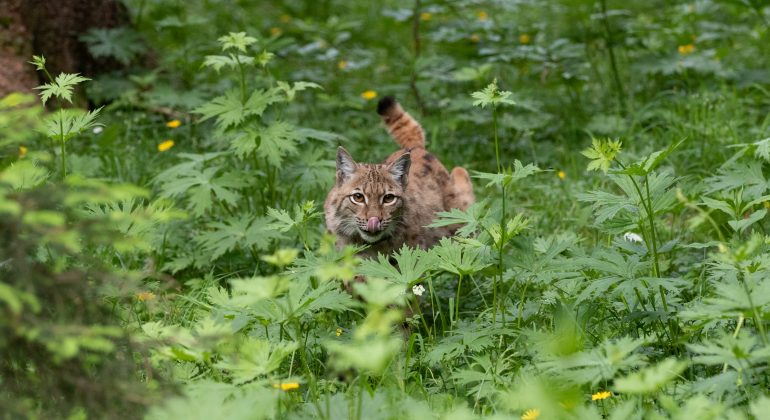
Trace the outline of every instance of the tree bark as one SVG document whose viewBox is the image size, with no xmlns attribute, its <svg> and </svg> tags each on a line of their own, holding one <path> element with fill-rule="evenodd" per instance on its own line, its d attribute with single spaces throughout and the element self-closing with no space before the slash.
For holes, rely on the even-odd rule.
<svg viewBox="0 0 770 420">
<path fill-rule="evenodd" d="M 89 54 L 86 45 L 78 38 L 92 28 L 111 28 L 129 24 L 130 16 L 124 5 L 117 0 L 0 0 L 0 98 L 13 91 L 29 91 L 43 80 L 28 62 L 33 54 L 45 56 L 49 72 L 54 76 L 60 72 L 79 73 L 90 77 L 120 67 L 113 61 L 96 59 Z"/>
</svg>

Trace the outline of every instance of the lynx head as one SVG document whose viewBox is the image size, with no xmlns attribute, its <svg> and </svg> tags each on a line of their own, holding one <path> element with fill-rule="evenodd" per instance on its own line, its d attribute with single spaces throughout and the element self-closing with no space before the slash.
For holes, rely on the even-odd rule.
<svg viewBox="0 0 770 420">
<path fill-rule="evenodd" d="M 367 243 L 374 243 L 391 236 L 401 221 L 404 205 L 403 197 L 406 189 L 408 173 L 411 161 L 408 151 L 391 163 L 381 164 L 360 164 L 355 162 L 347 151 L 340 147 L 337 153 L 336 184 L 330 193 L 326 210 L 327 227 L 333 232 L 340 236 L 351 239 L 360 239 Z"/>
</svg>

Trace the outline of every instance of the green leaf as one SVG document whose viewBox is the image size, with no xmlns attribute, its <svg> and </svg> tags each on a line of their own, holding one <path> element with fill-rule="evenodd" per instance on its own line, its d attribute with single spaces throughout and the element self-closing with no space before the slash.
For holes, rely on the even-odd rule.
<svg viewBox="0 0 770 420">
<path fill-rule="evenodd" d="M 757 197 L 762 195 L 767 191 L 769 186 L 763 172 L 761 161 L 752 161 L 745 163 L 733 163 L 719 168 L 717 175 L 710 177 L 705 180 L 707 187 L 704 193 L 709 194 L 713 192 L 719 191 L 723 193 L 738 190 L 743 190 L 743 194 L 749 197 Z"/>
<path fill-rule="evenodd" d="M 239 32 L 237 33 L 231 32 L 227 35 L 222 36 L 217 40 L 222 46 L 222 50 L 225 51 L 229 49 L 236 49 L 241 52 L 245 53 L 248 46 L 257 42 L 256 38 L 249 36 L 244 32 Z"/>
<path fill-rule="evenodd" d="M 515 160 L 513 169 L 505 168 L 503 173 L 489 173 L 473 171 L 473 178 L 483 179 L 489 181 L 484 187 L 497 186 L 507 186 L 512 183 L 528 177 L 541 171 L 535 164 L 529 164 L 525 166 L 518 160 Z"/>
<path fill-rule="evenodd" d="M 3 302 L 4 304 L 12 314 L 17 315 L 21 314 L 24 308 L 25 304 L 33 313 L 37 313 L 40 309 L 40 304 L 37 298 L 31 293 L 19 290 L 12 286 L 4 283 L 0 283 L 0 302 Z"/>
<path fill-rule="evenodd" d="M 724 334 L 716 340 L 707 340 L 701 343 L 697 343 L 687 344 L 687 349 L 695 355 L 692 358 L 693 362 L 706 365 L 728 365 L 738 372 L 742 371 L 748 366 L 760 364 L 770 356 L 770 347 L 763 346 L 758 337 L 747 333 L 743 333 L 736 337 L 729 334 Z"/>
<path fill-rule="evenodd" d="M 223 95 L 215 98 L 196 109 L 192 112 L 198 113 L 203 115 L 201 122 L 211 118 L 216 118 L 216 123 L 222 128 L 227 128 L 234 125 L 240 124 L 247 116 L 246 110 L 241 100 L 240 93 L 236 90 L 230 90 Z"/>
<path fill-rule="evenodd" d="M 719 200 L 704 196 L 705 197 L 701 197 L 702 203 L 704 205 L 711 209 L 719 210 L 731 217 L 734 217 L 736 213 L 735 209 L 728 202 L 724 200 Z"/>
<path fill-rule="evenodd" d="M 130 27 L 119 27 L 117 28 L 92 28 L 86 34 L 79 37 L 80 40 L 85 42 L 91 55 L 97 58 L 105 57 L 114 59 L 125 65 L 129 64 L 138 56 L 144 53 L 146 49 L 139 34 Z"/>
<path fill-rule="evenodd" d="M 74 87 L 80 83 L 90 80 L 89 78 L 83 77 L 76 73 L 74 74 L 62 73 L 58 75 L 53 83 L 49 83 L 36 87 L 37 90 L 41 90 L 40 95 L 44 104 L 53 96 L 67 101 L 71 103 Z"/>
<path fill-rule="evenodd" d="M 770 162 L 770 137 L 765 139 L 761 140 L 754 143 L 753 144 L 756 148 L 754 153 L 756 157 L 763 159 L 766 162 Z"/>
<path fill-rule="evenodd" d="M 516 103 L 512 100 L 508 99 L 512 93 L 508 91 L 500 91 L 497 85 L 497 81 L 496 79 L 486 87 L 480 91 L 474 92 L 470 95 L 477 100 L 473 101 L 473 106 L 477 106 L 484 108 L 488 105 L 495 107 L 499 105 L 513 105 Z"/>
<path fill-rule="evenodd" d="M 348 139 L 342 135 L 336 133 L 325 131 L 318 130 L 310 128 L 302 127 L 297 127 L 296 130 L 300 136 L 304 139 L 315 139 L 329 144 L 333 144 L 342 143 L 348 141 Z"/>
<path fill-rule="evenodd" d="M 265 50 L 262 51 L 262 52 L 258 54 L 255 58 L 256 62 L 263 67 L 265 67 L 275 56 L 276 55 L 272 53 Z"/>
<path fill-rule="evenodd" d="M 278 81 L 277 83 L 278 89 L 282 90 L 285 94 L 287 98 L 287 101 L 292 102 L 297 92 L 306 90 L 310 88 L 315 89 L 322 89 L 322 87 L 316 83 L 300 81 L 293 84 L 293 86 L 286 82 Z"/>
<path fill-rule="evenodd" d="M 219 55 L 212 55 L 206 56 L 202 65 L 205 67 L 213 67 L 218 73 L 222 67 L 227 67 L 235 69 L 239 68 L 239 61 L 241 65 L 253 65 L 255 59 L 253 57 L 242 55 L 237 55 L 231 54 L 227 56 Z"/>
<path fill-rule="evenodd" d="M 248 185 L 242 173 L 230 171 L 222 174 L 223 169 L 221 165 L 210 163 L 209 161 L 223 155 L 223 153 L 211 153 L 209 154 L 179 154 L 188 161 L 172 167 L 162 172 L 155 177 L 154 182 L 160 185 L 160 195 L 169 198 L 185 197 L 188 201 L 188 206 L 195 215 L 201 215 L 210 209 L 216 200 L 221 200 L 234 206 L 241 196 L 238 190 Z"/>
<path fill-rule="evenodd" d="M 252 218 L 248 216 L 229 218 L 223 222 L 213 222 L 208 224 L 209 231 L 202 232 L 194 239 L 202 248 L 210 254 L 210 260 L 215 260 L 226 253 L 237 248 L 247 250 L 253 247 L 259 250 L 266 250 L 272 241 L 281 237 L 280 233 L 272 229 L 268 218 Z"/>
<path fill-rule="evenodd" d="M 33 60 L 28 63 L 35 65 L 37 71 L 44 71 L 45 69 L 46 60 L 43 56 L 39 56 L 33 55 L 32 59 Z"/>
<path fill-rule="evenodd" d="M 702 301 L 698 307 L 683 312 L 681 316 L 685 317 L 713 319 L 734 317 L 737 313 L 751 316 L 754 308 L 759 308 L 770 304 L 770 282 L 764 281 L 757 282 L 748 280 L 745 287 L 736 279 L 722 279 L 714 285 L 714 295 Z"/>
<path fill-rule="evenodd" d="M 262 260 L 281 268 L 292 264 L 296 258 L 298 254 L 298 250 L 294 249 L 280 249 L 271 255 L 266 255 L 261 257 Z"/>
<path fill-rule="evenodd" d="M 727 223 L 736 231 L 740 233 L 744 231 L 749 227 L 754 224 L 760 221 L 765 217 L 767 213 L 767 209 L 762 208 L 750 214 L 748 217 L 738 220 L 731 220 Z"/>
<path fill-rule="evenodd" d="M 468 237 L 476 233 L 480 225 L 481 218 L 485 215 L 484 209 L 485 207 L 485 202 L 476 202 L 464 210 L 454 208 L 447 212 L 445 211 L 435 213 L 437 217 L 428 227 L 441 227 L 455 225 L 461 225 L 456 233 L 463 237 Z"/>
<path fill-rule="evenodd" d="M 297 225 L 300 221 L 295 221 L 287 210 L 279 209 L 269 208 L 267 214 L 275 220 L 273 227 L 277 230 L 283 232 L 287 232 Z"/>
<path fill-rule="evenodd" d="M 469 275 L 488 267 L 492 262 L 488 250 L 484 247 L 475 246 L 455 241 L 448 238 L 444 238 L 432 249 L 432 253 L 436 258 L 437 264 L 440 269 L 459 275 Z"/>
<path fill-rule="evenodd" d="M 201 122 L 216 117 L 216 123 L 221 129 L 225 129 L 241 124 L 248 116 L 261 116 L 267 106 L 280 100 L 277 89 L 255 90 L 245 103 L 242 102 L 239 90 L 233 90 L 227 91 L 224 95 L 217 97 L 195 109 L 194 112 L 202 115 Z"/>
<path fill-rule="evenodd" d="M 102 107 L 92 111 L 86 112 L 79 109 L 63 109 L 50 115 L 45 121 L 44 132 L 49 138 L 67 141 L 86 130 L 90 129 L 97 125 L 96 119 L 99 115 Z"/>
<path fill-rule="evenodd" d="M 677 378 L 681 372 L 685 370 L 688 365 L 686 361 L 678 361 L 673 358 L 669 358 L 655 365 L 629 375 L 623 378 L 619 378 L 615 380 L 615 390 L 619 392 L 633 394 L 651 394 L 659 390 L 669 383 Z"/>
<path fill-rule="evenodd" d="M 269 163 L 276 167 L 281 167 L 284 158 L 297 153 L 297 143 L 300 139 L 299 133 L 296 131 L 294 126 L 286 122 L 278 121 L 271 124 L 267 127 L 259 129 L 258 134 L 259 140 L 259 146 L 256 151 L 259 156 L 266 158 Z"/>
<path fill-rule="evenodd" d="M 750 410 L 752 415 L 757 419 L 761 419 L 770 412 L 770 399 L 767 395 L 763 395 L 750 403 Z"/>
<path fill-rule="evenodd" d="M 612 140 L 608 139 L 604 140 L 593 138 L 591 147 L 582 151 L 581 154 L 592 160 L 590 161 L 588 166 L 588 170 L 601 170 L 606 174 L 608 171 L 612 162 L 620 151 L 622 144 L 620 140 Z"/>
<path fill-rule="evenodd" d="M 647 175 L 661 163 L 679 146 L 684 142 L 684 138 L 678 142 L 673 143 L 663 150 L 654 152 L 638 162 L 627 166 L 625 169 L 612 172 L 614 173 L 638 176 L 643 176 Z"/>
<path fill-rule="evenodd" d="M 420 249 L 412 249 L 404 244 L 400 250 L 391 256 L 397 263 L 392 265 L 387 256 L 379 254 L 377 259 L 368 259 L 361 262 L 360 269 L 360 273 L 368 277 L 379 277 L 394 283 L 407 287 L 412 285 L 424 279 L 425 274 L 438 262 L 432 256 L 433 254 Z"/>
<path fill-rule="evenodd" d="M 395 338 L 384 338 L 363 341 L 352 343 L 328 342 L 324 344 L 331 356 L 331 362 L 339 369 L 343 370 L 352 368 L 366 372 L 369 374 L 380 375 L 387 367 L 392 358 L 396 355 L 403 344 L 401 339 Z"/>
<path fill-rule="evenodd" d="M 566 381 L 577 384 L 590 384 L 595 385 L 603 381 L 614 378 L 618 373 L 642 366 L 646 364 L 646 358 L 636 351 L 644 344 L 642 340 L 623 337 L 617 340 L 606 340 L 597 348 L 572 354 L 567 356 L 549 355 L 545 362 L 538 364 L 543 368 Z"/>
<path fill-rule="evenodd" d="M 489 73 L 493 67 L 491 63 L 487 63 L 481 65 L 477 67 L 464 67 L 452 73 L 454 80 L 466 82 L 467 81 L 480 81 L 486 78 Z"/>
<path fill-rule="evenodd" d="M 296 342 L 282 342 L 275 344 L 267 340 L 253 339 L 248 339 L 240 348 L 236 355 L 225 357 L 222 361 L 217 362 L 215 366 L 228 372 L 232 375 L 234 384 L 243 384 L 270 373 L 279 368 L 282 361 L 288 356 L 296 350 L 298 346 Z"/>
<path fill-rule="evenodd" d="M 258 420 L 274 418 L 278 416 L 276 406 L 280 400 L 278 395 L 281 391 L 273 389 L 266 389 L 264 384 L 248 384 L 241 386 L 235 386 L 229 383 L 217 382 L 204 379 L 191 381 L 180 387 L 185 394 L 180 397 L 172 397 L 164 400 L 162 404 L 154 405 L 145 417 L 149 420 L 182 419 L 199 420 L 217 418 Z"/>
<path fill-rule="evenodd" d="M 29 160 L 22 160 L 11 165 L 0 173 L 0 182 L 8 185 L 14 190 L 24 190 L 33 188 L 42 184 L 48 179 L 49 174 L 47 170 L 39 166 L 35 163 Z"/>
</svg>

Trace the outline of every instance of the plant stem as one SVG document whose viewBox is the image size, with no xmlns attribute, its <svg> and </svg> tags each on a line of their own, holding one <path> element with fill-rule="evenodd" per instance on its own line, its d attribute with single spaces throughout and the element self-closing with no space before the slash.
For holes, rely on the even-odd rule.
<svg viewBox="0 0 770 420">
<path fill-rule="evenodd" d="M 611 69 L 613 74 L 613 78 L 617 92 L 618 102 L 622 112 L 625 113 L 626 109 L 626 106 L 622 83 L 620 78 L 614 51 L 614 43 L 607 13 L 607 0 L 601 0 L 600 2 L 602 14 L 602 21 L 605 31 L 608 51 L 610 59 Z"/>
<path fill-rule="evenodd" d="M 647 197 L 640 197 L 647 213 L 647 218 L 650 224 L 650 235 L 652 239 L 652 248 L 653 264 L 655 264 L 655 276 L 660 278 L 660 264 L 658 261 L 658 236 L 655 227 L 655 217 L 652 208 L 652 198 L 650 195 L 650 181 L 645 173 L 644 178 L 644 187 L 647 193 Z"/>
<path fill-rule="evenodd" d="M 60 107 L 59 112 L 60 112 L 59 125 L 60 132 L 59 133 L 60 139 L 61 153 L 62 175 L 62 181 L 66 176 L 66 150 L 64 134 L 63 123 L 64 113 L 63 108 Z"/>
<path fill-rule="evenodd" d="M 650 196 L 648 176 L 645 174 L 646 197 L 642 194 L 641 189 L 633 176 L 634 175 L 627 175 L 631 181 L 639 197 L 642 207 L 647 215 L 648 222 L 650 226 L 650 240 L 651 244 L 646 244 L 649 252 L 651 252 L 653 256 L 653 277 L 660 277 L 659 260 L 657 249 L 657 238 L 652 207 L 652 201 Z M 615 160 L 624 171 L 627 167 L 621 162 L 615 158 Z M 640 220 L 640 226 L 643 226 Z"/>
<path fill-rule="evenodd" d="M 742 270 L 739 269 L 738 279 L 742 286 L 746 294 L 748 302 L 752 311 L 753 319 L 757 329 L 759 330 L 760 336 L 764 345 L 768 347 L 768 339 L 765 331 L 763 322 L 756 307 L 753 302 L 751 294 L 746 283 L 745 277 Z"/>
<path fill-rule="evenodd" d="M 649 188 L 649 181 L 648 176 L 649 175 L 645 174 L 644 179 L 645 183 L 646 195 L 646 199 L 643 199 L 643 202 L 646 202 L 646 210 L 651 231 L 652 247 L 653 252 L 655 273 L 657 277 L 660 277 L 660 273 L 659 260 L 657 249 L 657 235 L 655 226 L 654 221 L 654 217 L 652 205 L 652 199 Z"/>
<path fill-rule="evenodd" d="M 736 327 L 732 336 L 735 339 L 738 335 L 742 327 L 745 320 L 745 318 L 742 313 L 741 315 L 740 313 Z M 722 371 L 722 373 L 725 373 L 727 369 L 728 365 L 728 363 L 724 363 Z"/>
<path fill-rule="evenodd" d="M 502 191 L 501 198 L 500 240 L 498 248 L 498 273 L 494 276 L 493 283 L 493 325 L 496 321 L 498 305 L 497 293 L 498 286 L 503 280 L 503 250 L 506 239 L 506 228 L 505 224 L 506 216 L 506 183 L 504 179 L 501 186 Z M 495 147 L 495 154 L 498 175 L 503 173 L 500 155 L 500 151 L 497 124 L 497 109 L 494 103 L 492 107 L 493 121 L 493 132 Z"/>
<path fill-rule="evenodd" d="M 241 101 L 244 105 L 246 102 L 246 90 L 245 73 L 245 69 L 239 58 L 237 54 L 234 54 L 234 56 L 239 68 L 240 88 L 241 97 Z"/>
<path fill-rule="evenodd" d="M 455 323 L 457 323 L 459 319 L 459 306 L 461 287 L 463 277 L 462 274 L 460 274 L 457 287 L 455 302 L 455 314 L 454 319 Z"/>
</svg>

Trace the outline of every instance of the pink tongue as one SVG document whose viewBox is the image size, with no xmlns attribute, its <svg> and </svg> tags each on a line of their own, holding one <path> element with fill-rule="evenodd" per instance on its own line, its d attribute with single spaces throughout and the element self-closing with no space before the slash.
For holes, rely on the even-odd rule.
<svg viewBox="0 0 770 420">
<path fill-rule="evenodd" d="M 375 217 L 371 217 L 368 221 L 367 226 L 367 230 L 371 232 L 374 232 L 379 231 L 381 227 L 379 218 Z"/>
</svg>

